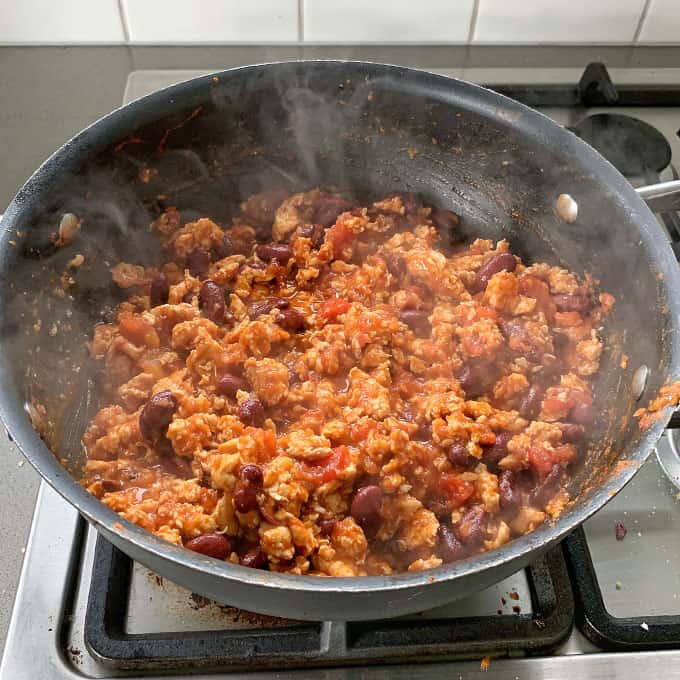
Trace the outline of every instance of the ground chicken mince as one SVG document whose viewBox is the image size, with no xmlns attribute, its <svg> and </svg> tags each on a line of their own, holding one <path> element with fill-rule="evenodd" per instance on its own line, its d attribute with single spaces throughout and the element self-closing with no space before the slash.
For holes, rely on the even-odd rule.
<svg viewBox="0 0 680 680">
<path fill-rule="evenodd" d="M 317 190 L 291 195 L 273 190 L 247 199 L 229 227 L 205 218 L 184 224 L 179 212 L 170 208 L 151 225 L 164 246 L 167 263 L 156 269 L 122 262 L 112 269 L 113 280 L 130 294 L 119 308 L 116 322 L 95 327 L 91 355 L 101 362 L 105 403 L 84 435 L 88 458 L 84 485 L 118 514 L 166 540 L 219 559 L 273 571 L 328 576 L 359 576 L 427 569 L 496 547 L 537 527 L 564 507 L 570 468 L 580 457 L 593 416 L 591 377 L 597 372 L 603 346 L 597 331 L 614 298 L 596 293 L 593 280 L 545 263 L 523 264 L 504 241 L 452 246 L 459 220 L 452 212 L 423 206 L 414 194 L 393 194 L 367 207 L 354 207 L 338 195 Z"/>
</svg>

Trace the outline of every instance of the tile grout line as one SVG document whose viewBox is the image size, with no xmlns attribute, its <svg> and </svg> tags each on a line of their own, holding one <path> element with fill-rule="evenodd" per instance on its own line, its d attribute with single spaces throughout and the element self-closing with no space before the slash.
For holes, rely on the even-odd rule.
<svg viewBox="0 0 680 680">
<path fill-rule="evenodd" d="M 298 0 L 298 42 L 303 44 L 304 40 L 304 18 L 305 0 Z"/>
<path fill-rule="evenodd" d="M 645 3 L 641 13 L 640 18 L 633 37 L 633 43 L 638 43 L 642 30 L 652 4 L 652 0 L 645 0 Z"/>
<path fill-rule="evenodd" d="M 124 0 L 117 0 L 118 7 L 124 34 L 124 39 L 126 44 L 130 44 L 130 34 L 129 23 L 127 13 L 124 4 Z"/>
<path fill-rule="evenodd" d="M 474 2 L 470 21 L 470 25 L 467 42 L 469 44 L 473 42 L 479 11 L 479 5 L 482 0 L 474 0 Z M 648 3 L 652 0 L 647 0 Z"/>
</svg>

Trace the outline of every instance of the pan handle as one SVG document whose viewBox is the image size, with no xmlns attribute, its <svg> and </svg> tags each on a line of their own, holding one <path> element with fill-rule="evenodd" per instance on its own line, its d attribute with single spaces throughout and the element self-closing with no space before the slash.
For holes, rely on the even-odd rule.
<svg viewBox="0 0 680 680">
<path fill-rule="evenodd" d="M 680 180 L 673 180 L 636 188 L 638 194 L 648 205 L 654 212 L 663 212 L 680 210 Z"/>
</svg>

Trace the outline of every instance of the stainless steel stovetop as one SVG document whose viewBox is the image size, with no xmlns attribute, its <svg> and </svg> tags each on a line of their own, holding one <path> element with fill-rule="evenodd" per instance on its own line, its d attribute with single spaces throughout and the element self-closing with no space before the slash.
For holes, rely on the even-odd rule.
<svg viewBox="0 0 680 680">
<path fill-rule="evenodd" d="M 658 445 L 657 456 L 652 456 L 629 485 L 583 527 L 605 608 L 610 616 L 640 630 L 628 651 L 606 651 L 586 638 L 576 625 L 553 652 L 531 657 L 510 649 L 506 658 L 493 658 L 485 671 L 480 657 L 470 660 L 292 670 L 282 668 L 256 672 L 233 672 L 202 670 L 200 663 L 188 663 L 174 671 L 165 671 L 162 677 L 231 678 L 287 678 L 316 677 L 332 680 L 352 677 L 409 679 L 443 677 L 462 680 L 483 675 L 491 680 L 543 680 L 572 677 L 636 679 L 645 675 L 651 678 L 680 677 L 680 636 L 671 642 L 676 648 L 642 650 L 646 639 L 654 639 L 657 626 L 675 616 L 680 621 L 680 493 L 680 435 L 668 430 Z M 89 649 L 85 641 L 85 620 L 96 555 L 96 534 L 62 498 L 44 484 L 40 491 L 0 673 L 0 680 L 24 680 L 132 677 L 136 678 L 159 677 L 162 672 L 154 661 L 135 671 L 116 669 L 96 644 Z M 112 640 L 152 639 L 174 633 L 226 630 L 259 632 L 276 628 L 280 622 L 209 603 L 134 563 L 120 607 L 120 630 L 106 631 Z M 535 587 L 525 570 L 472 597 L 407 619 L 413 628 L 424 627 L 430 621 L 485 616 L 489 619 L 537 614 Z M 578 69 L 482 69 L 445 72 L 483 83 L 573 83 L 580 79 Z M 671 143 L 674 161 L 680 160 L 680 100 L 677 107 L 616 108 L 616 112 L 639 117 L 658 128 Z M 197 75 L 187 71 L 132 72 L 124 98 L 127 102 L 155 89 Z M 346 656 L 353 645 L 344 623 L 326 622 L 318 625 L 321 652 Z M 661 69 L 650 73 L 641 69 L 611 70 L 614 83 L 679 83 L 680 69 Z M 585 115 L 604 109 L 543 109 L 561 124 L 572 125 Z M 624 540 L 616 540 L 615 523 L 622 522 L 628 530 Z M 247 670 L 250 659 L 243 658 L 240 665 Z M 577 598 L 576 619 L 582 609 Z M 669 169 L 662 178 L 672 178 Z"/>
</svg>

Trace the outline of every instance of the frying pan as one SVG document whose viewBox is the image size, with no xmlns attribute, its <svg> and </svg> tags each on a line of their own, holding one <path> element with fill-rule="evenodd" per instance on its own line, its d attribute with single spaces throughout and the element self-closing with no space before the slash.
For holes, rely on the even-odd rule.
<svg viewBox="0 0 680 680">
<path fill-rule="evenodd" d="M 0 237 L 0 413 L 10 434 L 39 473 L 115 546 L 154 571 L 202 595 L 252 611 L 300 619 L 372 619 L 423 610 L 481 589 L 527 565 L 606 503 L 627 483 L 649 454 L 663 429 L 664 418 L 642 433 L 631 413 L 680 374 L 678 267 L 661 226 L 625 179 L 587 144 L 534 110 L 473 84 L 402 67 L 357 62 L 303 61 L 243 67 L 190 80 L 137 100 L 89 126 L 48 159 L 19 192 L 4 215 Z M 593 274 L 617 300 L 606 330 L 608 340 L 595 390 L 598 415 L 584 463 L 573 479 L 573 500 L 557 520 L 498 549 L 432 570 L 379 577 L 343 578 L 304 577 L 257 570 L 220 562 L 165 542 L 120 518 L 77 484 L 83 462 L 80 435 L 97 397 L 97 371 L 88 363 L 85 342 L 94 324 L 109 318 L 121 295 L 111 283 L 109 267 L 122 260 L 149 265 L 160 261 L 161 253 L 147 226 L 164 207 L 176 205 L 186 220 L 203 214 L 226 222 L 244 196 L 276 185 L 299 190 L 319 185 L 336 188 L 354 200 L 365 200 L 397 190 L 418 192 L 426 203 L 452 209 L 463 217 L 460 232 L 441 234 L 445 242 L 476 237 L 505 238 L 526 261 L 546 261 Z M 77 214 L 83 225 L 71 243 L 58 248 L 51 238 L 64 212 Z M 552 211 L 557 195 L 568 192 L 579 204 L 579 217 L 573 225 L 560 221 Z M 640 403 L 630 383 L 642 365 L 650 373 Z M 85 258 L 78 268 L 72 260 L 77 253 Z"/>
</svg>

